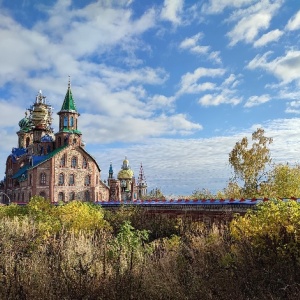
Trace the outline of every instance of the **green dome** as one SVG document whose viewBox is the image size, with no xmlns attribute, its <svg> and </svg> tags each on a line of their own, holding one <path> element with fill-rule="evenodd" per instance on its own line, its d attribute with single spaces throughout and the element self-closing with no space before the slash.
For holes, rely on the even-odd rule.
<svg viewBox="0 0 300 300">
<path fill-rule="evenodd" d="M 30 130 L 30 121 L 28 117 L 26 116 L 18 122 L 20 123 L 19 124 L 20 130 L 25 131 L 26 131 Z"/>
</svg>

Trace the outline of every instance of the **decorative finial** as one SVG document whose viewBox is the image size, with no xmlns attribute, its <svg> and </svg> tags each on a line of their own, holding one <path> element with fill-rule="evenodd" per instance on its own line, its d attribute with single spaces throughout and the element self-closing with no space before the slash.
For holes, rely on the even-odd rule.
<svg viewBox="0 0 300 300">
<path fill-rule="evenodd" d="M 72 87 L 71 86 L 70 77 L 70 75 L 67 76 L 69 77 L 68 84 L 68 88 Z"/>
</svg>

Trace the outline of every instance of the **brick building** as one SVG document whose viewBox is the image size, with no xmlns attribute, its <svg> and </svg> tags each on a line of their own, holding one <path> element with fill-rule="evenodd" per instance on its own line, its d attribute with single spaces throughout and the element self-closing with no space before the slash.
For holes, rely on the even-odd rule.
<svg viewBox="0 0 300 300">
<path fill-rule="evenodd" d="M 107 184 L 101 180 L 101 170 L 94 158 L 86 151 L 82 139 L 82 134 L 78 127 L 79 114 L 74 101 L 69 80 L 67 92 L 59 114 L 59 130 L 55 134 L 52 127 L 52 107 L 47 102 L 41 91 L 37 95 L 34 104 L 26 111 L 25 116 L 19 123 L 20 129 L 17 133 L 18 137 L 18 147 L 12 149 L 11 154 L 7 157 L 6 164 L 5 177 L 0 186 L 0 199 L 2 203 L 15 202 L 28 202 L 32 196 L 39 195 L 51 200 L 52 202 L 76 200 L 96 202 L 106 200 L 135 200 L 140 195 L 144 194 L 147 186 L 142 184 L 136 185 L 133 173 L 127 164 L 127 175 L 132 176 L 124 178 L 119 175 L 117 179 L 113 179 L 112 165 L 110 169 Z M 124 189 L 124 179 L 127 184 Z"/>
</svg>

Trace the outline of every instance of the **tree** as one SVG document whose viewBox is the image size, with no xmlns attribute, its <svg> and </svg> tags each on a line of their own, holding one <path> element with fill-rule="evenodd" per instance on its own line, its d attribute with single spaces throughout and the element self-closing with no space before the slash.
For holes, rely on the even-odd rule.
<svg viewBox="0 0 300 300">
<path fill-rule="evenodd" d="M 268 198 L 283 198 L 300 197 L 300 167 L 298 166 L 292 167 L 287 164 L 279 164 L 274 166 L 274 167 L 269 173 L 267 182 L 261 185 L 261 194 Z"/>
<path fill-rule="evenodd" d="M 243 191 L 245 197 L 255 197 L 258 190 L 259 184 L 267 173 L 265 171 L 267 164 L 271 164 L 270 151 L 268 147 L 273 141 L 273 139 L 265 136 L 265 132 L 262 128 L 258 128 L 255 132 L 252 133 L 252 140 L 253 142 L 251 148 L 248 148 L 249 144 L 248 138 L 244 137 L 241 141 L 236 143 L 233 149 L 229 155 L 229 162 L 234 170 L 236 180 L 239 179 L 244 182 L 244 187 Z"/>
<path fill-rule="evenodd" d="M 269 259 L 274 259 L 274 254 L 276 258 L 283 257 L 286 259 L 293 257 L 299 264 L 300 250 L 300 203 L 293 200 L 286 201 L 280 200 L 270 200 L 257 205 L 256 210 L 249 210 L 245 216 L 238 216 L 231 222 L 230 227 L 231 234 L 234 239 L 244 245 L 247 243 L 253 246 L 253 250 L 257 251 L 259 255 Z"/>
<path fill-rule="evenodd" d="M 163 193 L 159 188 L 154 188 L 156 189 L 153 189 L 149 192 L 147 196 L 143 197 L 143 199 L 165 199 L 165 197 Z"/>
</svg>

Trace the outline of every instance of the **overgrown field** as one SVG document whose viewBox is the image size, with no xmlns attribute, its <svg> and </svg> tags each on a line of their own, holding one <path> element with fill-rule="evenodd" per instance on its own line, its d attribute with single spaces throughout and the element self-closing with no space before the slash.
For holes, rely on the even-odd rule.
<svg viewBox="0 0 300 300">
<path fill-rule="evenodd" d="M 127 209 L 123 208 L 116 212 L 107 212 L 96 206 L 75 201 L 55 208 L 42 198 L 34 197 L 26 208 L 12 205 L 0 207 L 0 299 L 119 299 L 236 299 L 299 299 L 300 291 L 300 209 L 298 202 L 269 201 L 264 203 L 244 217 L 237 217 L 231 224 L 207 228 L 200 222 L 163 216 L 148 216 L 141 210 Z"/>
</svg>

